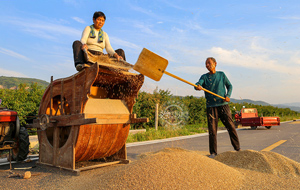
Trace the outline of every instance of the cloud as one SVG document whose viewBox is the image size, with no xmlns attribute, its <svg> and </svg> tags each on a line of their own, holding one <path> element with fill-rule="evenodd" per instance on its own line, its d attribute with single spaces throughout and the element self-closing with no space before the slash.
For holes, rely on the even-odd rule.
<svg viewBox="0 0 300 190">
<path fill-rule="evenodd" d="M 137 50 L 140 50 L 141 48 L 141 47 L 133 43 L 117 38 L 113 37 L 110 38 L 111 43 L 115 44 L 119 44 L 117 45 L 127 47 Z"/>
<path fill-rule="evenodd" d="M 22 55 L 10 50 L 3 48 L 0 47 L 0 53 L 2 53 L 8 55 L 12 57 L 14 57 L 25 60 L 31 60 L 25 56 Z"/>
<path fill-rule="evenodd" d="M 267 40 L 263 38 L 258 36 L 255 36 L 251 38 L 250 46 L 251 50 L 255 51 L 256 52 L 267 52 L 268 50 L 268 49 L 261 46 L 261 44 L 265 41 Z"/>
<path fill-rule="evenodd" d="M 203 66 L 198 67 L 196 66 L 180 66 L 172 69 L 177 72 L 181 72 L 187 74 L 194 74 L 199 75 L 199 73 L 204 73 L 208 72 L 206 68 Z"/>
<path fill-rule="evenodd" d="M 84 20 L 78 17 L 72 17 L 72 19 L 80 23 L 84 24 L 86 22 Z"/>
<path fill-rule="evenodd" d="M 29 78 L 29 77 L 21 73 L 15 71 L 7 70 L 0 68 L 0 76 L 4 76 L 15 77 L 24 77 Z"/>
<path fill-rule="evenodd" d="M 78 0 L 63 0 L 64 2 L 65 3 L 71 5 L 75 7 L 79 7 L 79 5 Z"/>
<path fill-rule="evenodd" d="M 184 29 L 176 28 L 178 27 L 174 27 L 170 30 L 173 32 L 178 33 L 183 33 L 186 31 Z"/>
<path fill-rule="evenodd" d="M 182 10 L 186 11 L 187 9 L 182 6 L 177 4 L 178 3 L 174 3 L 173 1 L 161 1 L 164 3 L 169 7 L 171 7 L 178 10 Z"/>
<path fill-rule="evenodd" d="M 131 4 L 130 7 L 132 10 L 137 12 L 142 13 L 149 16 L 154 18 L 158 18 L 158 16 L 150 10 L 150 11 L 147 9 L 145 9 L 141 7 L 134 5 Z"/>
<path fill-rule="evenodd" d="M 144 33 L 148 35 L 150 35 L 154 37 L 156 37 L 160 36 L 159 34 L 154 32 L 151 28 L 153 27 L 152 25 L 148 25 L 144 23 L 140 22 L 135 22 L 133 26 L 136 28 L 137 28 L 143 32 Z"/>
<path fill-rule="evenodd" d="M 295 53 L 294 51 L 294 54 L 290 56 L 290 61 L 293 63 L 300 65 L 300 51 L 296 51 Z"/>
<path fill-rule="evenodd" d="M 31 29 L 27 28 L 29 29 L 23 29 L 24 31 L 29 33 L 34 36 L 37 37 L 44 38 L 42 39 L 54 40 L 57 38 L 52 35 L 48 33 L 46 32 L 48 31 L 43 31 L 36 29 Z"/>
<path fill-rule="evenodd" d="M 55 36 L 62 35 L 75 36 L 77 37 L 81 35 L 81 31 L 70 27 L 55 23 L 42 21 L 43 20 L 34 19 L 30 19 L 14 17 L 9 17 L 11 18 L 4 18 L 0 19 L 1 22 L 5 22 L 11 25 L 17 26 L 19 29 L 27 32 L 33 34 L 31 35 L 37 36 L 48 39 L 55 39 Z"/>
<path fill-rule="evenodd" d="M 300 74 L 300 66 L 286 65 L 278 62 L 278 60 L 269 58 L 269 56 L 264 54 L 259 54 L 251 53 L 247 54 L 239 51 L 235 49 L 234 50 L 230 50 L 224 49 L 220 47 L 212 47 L 210 50 L 211 53 L 215 54 L 219 61 L 220 61 L 225 64 L 235 66 L 242 67 L 259 70 L 270 71 L 274 71 L 278 73 Z"/>
<path fill-rule="evenodd" d="M 274 17 L 276 18 L 286 20 L 300 20 L 300 17 L 298 16 L 284 16 L 282 17 Z"/>
</svg>

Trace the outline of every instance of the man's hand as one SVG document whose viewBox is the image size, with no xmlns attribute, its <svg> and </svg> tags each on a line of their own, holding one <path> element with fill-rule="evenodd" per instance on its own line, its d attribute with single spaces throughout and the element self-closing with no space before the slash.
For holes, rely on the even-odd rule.
<svg viewBox="0 0 300 190">
<path fill-rule="evenodd" d="M 230 102 L 230 98 L 229 97 L 225 97 L 225 101 L 224 99 L 225 102 Z"/>
<path fill-rule="evenodd" d="M 195 86 L 196 90 L 202 90 L 202 86 L 199 85 L 198 84 L 196 88 Z"/>
<path fill-rule="evenodd" d="M 118 55 L 116 52 L 113 56 L 116 58 L 117 58 L 118 62 L 119 61 L 121 60 L 122 62 L 123 58 L 123 57 Z"/>
<path fill-rule="evenodd" d="M 84 43 L 81 47 L 82 50 L 85 50 L 83 49 L 88 50 L 88 46 L 85 44 Z"/>
<path fill-rule="evenodd" d="M 118 61 L 122 61 L 123 59 L 123 57 L 118 55 L 117 57 Z"/>
</svg>

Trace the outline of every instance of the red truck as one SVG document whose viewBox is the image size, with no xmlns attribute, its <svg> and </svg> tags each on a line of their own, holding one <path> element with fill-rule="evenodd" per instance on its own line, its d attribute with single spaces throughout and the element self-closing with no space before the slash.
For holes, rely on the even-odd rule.
<svg viewBox="0 0 300 190">
<path fill-rule="evenodd" d="M 278 117 L 260 117 L 259 118 L 258 113 L 256 108 L 242 108 L 240 112 L 241 113 L 236 113 L 235 116 L 236 126 L 240 125 L 245 126 L 249 126 L 252 128 L 250 129 L 255 129 L 259 126 L 264 126 L 268 129 L 269 129 L 273 126 L 281 125 L 280 124 L 280 118 Z"/>
</svg>

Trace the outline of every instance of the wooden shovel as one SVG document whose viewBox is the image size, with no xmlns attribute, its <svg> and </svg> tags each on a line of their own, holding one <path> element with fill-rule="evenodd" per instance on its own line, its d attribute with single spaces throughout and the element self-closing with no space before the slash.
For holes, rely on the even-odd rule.
<svg viewBox="0 0 300 190">
<path fill-rule="evenodd" d="M 144 47 L 136 63 L 133 67 L 133 69 L 146 76 L 156 81 L 159 81 L 164 73 L 170 76 L 179 80 L 195 87 L 197 87 L 198 86 L 194 84 L 185 80 L 166 71 L 165 70 L 168 64 L 168 60 L 156 54 L 145 48 Z M 225 98 L 208 90 L 204 88 L 201 88 L 205 91 L 224 100 L 225 100 Z"/>
</svg>

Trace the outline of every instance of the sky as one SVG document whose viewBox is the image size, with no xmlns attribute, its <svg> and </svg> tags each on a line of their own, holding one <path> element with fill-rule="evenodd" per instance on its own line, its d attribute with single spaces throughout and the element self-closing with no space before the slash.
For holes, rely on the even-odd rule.
<svg viewBox="0 0 300 190">
<path fill-rule="evenodd" d="M 257 100 L 275 104 L 299 102 L 300 80 L 300 2 L 296 0 L 270 0 L 212 0 L 208 1 L 198 0 L 154 0 L 150 1 L 124 0 L 117 1 L 91 0 L 0 0 L 0 26 L 1 35 L 0 42 L 0 76 L 7 76 L 35 78 L 50 82 L 51 75 L 55 79 L 69 77 L 77 72 L 74 66 L 72 44 L 76 40 L 80 40 L 83 29 L 87 26 L 92 24 L 92 16 L 95 11 L 103 11 L 106 16 L 106 22 L 102 29 L 108 34 L 111 44 L 114 49 L 122 48 L 126 54 L 126 58 L 129 63 L 135 64 L 142 49 L 146 48 L 168 60 L 168 66 L 166 71 L 193 83 L 197 82 L 201 75 L 208 72 L 205 66 L 206 57 L 214 57 L 217 61 L 217 71 L 224 71 L 233 86 L 232 98 Z M 142 90 L 150 93 L 156 88 L 170 91 L 172 95 L 188 96 L 186 95 L 200 96 L 204 95 L 203 91 L 195 91 L 194 87 L 168 76 L 164 75 L 158 83 L 146 77 Z"/>
</svg>

